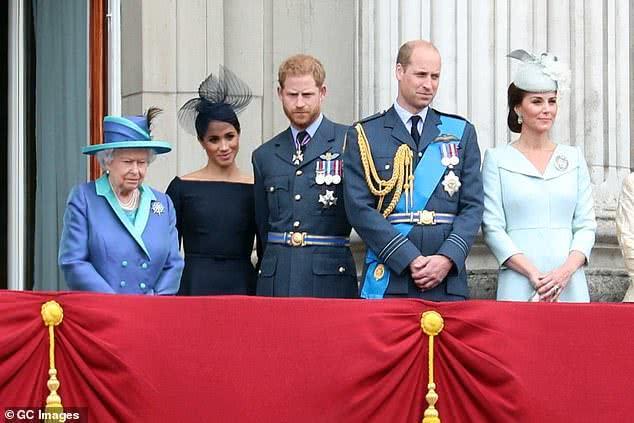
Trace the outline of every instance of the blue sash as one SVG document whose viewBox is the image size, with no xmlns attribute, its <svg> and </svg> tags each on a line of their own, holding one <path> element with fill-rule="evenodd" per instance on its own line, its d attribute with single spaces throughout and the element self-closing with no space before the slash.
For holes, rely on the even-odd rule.
<svg viewBox="0 0 634 423">
<path fill-rule="evenodd" d="M 414 172 L 414 189 L 411 210 L 406 210 L 405 193 L 401 196 L 395 208 L 394 213 L 400 213 L 423 210 L 444 173 L 446 168 L 441 162 L 442 156 L 441 148 L 444 142 L 432 142 L 426 149 Z M 378 264 L 383 264 L 372 250 L 368 249 L 366 254 L 365 261 L 367 268 L 360 297 L 368 299 L 382 299 L 389 283 L 391 273 L 388 267 L 384 265 L 384 272 L 380 278 L 375 278 L 375 271 Z M 438 127 L 441 136 L 446 135 L 453 135 L 458 141 L 448 141 L 457 145 L 464 132 L 466 121 L 457 118 L 446 116 L 440 116 L 441 123 Z M 406 237 L 414 226 L 409 223 L 393 224 L 397 231 Z"/>
</svg>

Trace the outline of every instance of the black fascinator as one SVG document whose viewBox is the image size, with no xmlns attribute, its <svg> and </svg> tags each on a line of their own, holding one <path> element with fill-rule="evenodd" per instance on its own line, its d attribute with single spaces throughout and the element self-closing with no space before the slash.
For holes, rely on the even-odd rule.
<svg viewBox="0 0 634 423">
<path fill-rule="evenodd" d="M 207 130 L 209 122 L 213 120 L 231 123 L 240 133 L 240 125 L 236 115 L 244 110 L 252 99 L 251 89 L 230 70 L 221 65 L 218 76 L 211 74 L 201 83 L 198 89 L 199 97 L 188 100 L 180 109 L 178 113 L 179 123 L 190 133 L 195 129 L 198 138 L 202 139 Z"/>
</svg>

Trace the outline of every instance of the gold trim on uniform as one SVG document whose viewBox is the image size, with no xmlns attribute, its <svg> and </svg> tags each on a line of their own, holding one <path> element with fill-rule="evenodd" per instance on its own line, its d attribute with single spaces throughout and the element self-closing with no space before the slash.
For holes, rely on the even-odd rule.
<svg viewBox="0 0 634 423">
<path fill-rule="evenodd" d="M 355 127 L 358 137 L 358 144 L 366 182 L 371 193 L 378 198 L 377 210 L 380 212 L 385 198 L 388 194 L 393 193 L 391 201 L 382 213 L 385 218 L 391 214 L 400 199 L 402 192 L 405 191 L 406 198 L 405 201 L 406 211 L 408 211 L 412 203 L 414 182 L 413 163 L 413 153 L 409 146 L 402 144 L 396 151 L 393 162 L 393 169 L 391 178 L 388 180 L 381 179 L 377 172 L 375 163 L 372 158 L 372 154 L 370 146 L 362 125 L 359 122 Z"/>
</svg>

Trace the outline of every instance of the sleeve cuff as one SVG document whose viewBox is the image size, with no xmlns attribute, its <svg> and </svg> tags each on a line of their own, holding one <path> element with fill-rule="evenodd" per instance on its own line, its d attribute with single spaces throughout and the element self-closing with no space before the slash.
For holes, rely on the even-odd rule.
<svg viewBox="0 0 634 423">
<path fill-rule="evenodd" d="M 595 236 L 594 238 L 594 233 L 589 234 L 586 236 L 581 236 L 581 234 L 577 233 L 574 238 L 571 244 L 570 248 L 570 252 L 574 251 L 572 250 L 578 251 L 583 254 L 586 258 L 586 264 L 588 264 L 590 259 L 591 250 L 594 244 Z"/>
<path fill-rule="evenodd" d="M 390 269 L 398 274 L 402 274 L 404 270 L 408 268 L 409 264 L 417 257 L 421 255 L 420 251 L 405 237 L 401 235 L 402 238 L 396 237 L 384 248 L 379 257 Z M 391 247 L 390 244 L 394 244 Z"/>
<path fill-rule="evenodd" d="M 459 273 L 464 270 L 465 262 L 469 250 L 467 244 L 458 235 L 451 234 L 444 242 L 436 254 L 442 255 L 450 259 L 454 264 L 456 272 Z"/>
</svg>

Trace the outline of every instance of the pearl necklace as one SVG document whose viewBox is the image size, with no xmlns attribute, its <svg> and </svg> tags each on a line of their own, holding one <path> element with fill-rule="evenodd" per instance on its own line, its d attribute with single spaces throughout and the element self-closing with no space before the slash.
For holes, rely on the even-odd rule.
<svg viewBox="0 0 634 423">
<path fill-rule="evenodd" d="M 122 209 L 126 211 L 134 211 L 138 206 L 139 194 L 139 190 L 135 189 L 131 197 L 128 201 L 123 202 L 119 197 L 115 190 L 112 186 L 112 184 L 110 184 L 112 192 L 114 193 L 117 200 Z"/>
<path fill-rule="evenodd" d="M 117 199 L 122 209 L 126 211 L 132 211 L 136 209 L 138 205 L 139 193 L 139 192 L 136 188 L 130 199 L 131 200 L 126 201 L 125 203 L 121 201 L 119 197 L 117 195 Z"/>
</svg>

